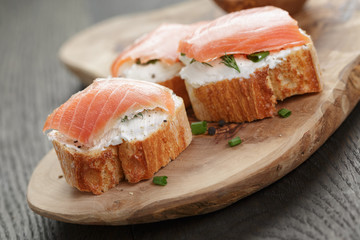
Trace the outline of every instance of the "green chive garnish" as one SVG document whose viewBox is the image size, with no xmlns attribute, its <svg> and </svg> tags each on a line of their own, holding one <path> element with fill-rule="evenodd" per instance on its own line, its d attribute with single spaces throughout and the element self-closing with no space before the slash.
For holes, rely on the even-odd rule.
<svg viewBox="0 0 360 240">
<path fill-rule="evenodd" d="M 152 59 L 154 60 L 150 60 L 146 63 L 144 64 L 153 64 L 157 62 L 158 61 L 160 60 L 156 59 Z"/>
<path fill-rule="evenodd" d="M 210 67 L 214 67 L 212 65 L 206 62 L 202 62 L 202 64 Z"/>
<path fill-rule="evenodd" d="M 197 122 L 191 123 L 191 129 L 193 134 L 195 135 L 204 134 L 207 130 L 207 122 L 205 121 L 200 121 L 202 122 Z"/>
<path fill-rule="evenodd" d="M 242 143 L 242 139 L 241 141 L 240 137 L 236 137 L 228 141 L 229 146 L 232 147 L 233 147 Z"/>
<path fill-rule="evenodd" d="M 128 118 L 126 114 L 125 117 L 120 121 L 123 122 L 124 122 L 128 120 Z"/>
<path fill-rule="evenodd" d="M 247 58 L 252 61 L 254 62 L 258 62 L 262 60 L 268 56 L 269 55 L 269 51 L 262 51 L 264 52 L 259 52 L 247 55 Z"/>
<path fill-rule="evenodd" d="M 290 110 L 283 108 L 284 109 L 280 109 L 278 112 L 278 115 L 283 118 L 286 118 L 290 116 L 292 112 Z"/>
<path fill-rule="evenodd" d="M 143 117 L 142 113 L 137 113 L 139 114 L 134 115 L 134 118 L 140 117 L 143 118 Z"/>
<path fill-rule="evenodd" d="M 167 178 L 169 177 L 165 176 L 156 176 L 154 177 L 153 178 L 153 183 L 157 185 L 165 186 L 167 183 Z"/>
<path fill-rule="evenodd" d="M 157 62 L 158 60 L 159 62 L 159 59 L 155 59 L 149 60 L 149 61 L 145 63 L 141 63 L 140 59 L 137 59 L 136 62 L 136 64 L 140 65 L 144 65 L 153 64 Z"/>
<path fill-rule="evenodd" d="M 207 66 L 214 67 L 212 65 L 206 62 L 201 62 L 202 64 Z M 190 62 L 190 64 L 195 63 L 193 62 L 198 62 L 193 58 Z"/>
<path fill-rule="evenodd" d="M 238 72 L 240 73 L 240 70 L 237 64 L 233 55 L 227 55 L 225 52 L 225 55 L 221 57 L 222 61 L 220 62 L 226 65 L 226 66 L 234 69 Z"/>
</svg>

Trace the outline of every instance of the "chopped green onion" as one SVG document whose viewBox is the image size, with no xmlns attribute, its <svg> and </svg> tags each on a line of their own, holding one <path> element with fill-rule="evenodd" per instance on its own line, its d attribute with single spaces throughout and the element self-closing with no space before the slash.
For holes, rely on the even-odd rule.
<svg viewBox="0 0 360 240">
<path fill-rule="evenodd" d="M 282 118 L 286 118 L 290 116 L 292 112 L 290 110 L 283 108 L 278 111 L 278 115 L 282 117 Z"/>
<path fill-rule="evenodd" d="M 247 58 L 252 61 L 254 62 L 258 62 L 262 60 L 268 56 L 269 55 L 269 51 L 262 51 L 264 52 L 259 52 L 247 55 Z"/>
<path fill-rule="evenodd" d="M 160 60 L 156 59 L 153 59 L 151 60 L 150 60 L 144 64 L 147 64 L 145 65 L 149 64 L 153 64 L 157 62 L 158 61 Z"/>
<path fill-rule="evenodd" d="M 205 121 L 200 121 L 202 122 L 197 122 L 191 123 L 191 130 L 194 135 L 197 135 L 205 133 L 207 130 L 207 122 Z"/>
<path fill-rule="evenodd" d="M 201 62 L 202 64 L 207 66 L 214 67 L 212 65 L 206 62 Z M 190 64 L 195 63 L 193 62 L 198 62 L 193 58 L 190 62 Z"/>
<path fill-rule="evenodd" d="M 185 53 L 181 53 L 181 56 L 186 56 L 186 54 Z"/>
<path fill-rule="evenodd" d="M 145 63 L 141 63 L 140 59 L 137 59 L 136 62 L 136 64 L 140 65 L 144 65 L 153 64 L 157 62 L 158 60 L 159 62 L 159 59 L 155 59 L 149 60 L 149 61 Z"/>
<path fill-rule="evenodd" d="M 165 186 L 167 183 L 167 178 L 169 177 L 165 176 L 156 176 L 154 177 L 153 178 L 153 183 L 157 185 Z"/>
<path fill-rule="evenodd" d="M 242 143 L 242 139 L 241 141 L 240 137 L 236 137 L 228 141 L 229 146 L 232 147 L 233 147 Z"/>
<path fill-rule="evenodd" d="M 124 122 L 128 120 L 128 118 L 125 114 L 125 116 L 122 120 L 121 118 L 121 122 Z"/>
<path fill-rule="evenodd" d="M 137 113 L 139 114 L 134 115 L 134 119 L 135 118 L 142 116 L 140 117 L 143 118 L 143 114 L 141 113 Z"/>
<path fill-rule="evenodd" d="M 202 64 L 210 67 L 214 67 L 212 65 L 206 62 L 202 62 Z"/>
<path fill-rule="evenodd" d="M 237 64 L 233 55 L 227 55 L 225 52 L 225 55 L 221 57 L 222 61 L 220 62 L 226 65 L 226 66 L 234 69 L 238 72 L 240 73 L 240 70 Z"/>
</svg>

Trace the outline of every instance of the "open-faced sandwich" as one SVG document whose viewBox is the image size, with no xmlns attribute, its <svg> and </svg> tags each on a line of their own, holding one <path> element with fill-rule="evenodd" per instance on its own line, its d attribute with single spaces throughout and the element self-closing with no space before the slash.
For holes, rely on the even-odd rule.
<svg viewBox="0 0 360 240">
<path fill-rule="evenodd" d="M 186 65 L 179 74 L 185 81 L 187 89 L 195 115 L 199 120 L 218 121 L 222 119 L 228 122 L 238 122 L 251 121 L 273 116 L 275 112 L 275 105 L 277 100 L 281 100 L 294 95 L 321 91 L 322 87 L 320 83 L 320 72 L 316 52 L 310 37 L 299 28 L 297 22 L 285 11 L 275 7 L 261 7 L 232 13 L 200 26 L 191 34 L 180 41 L 179 48 L 181 59 Z"/>
<path fill-rule="evenodd" d="M 190 144 L 192 137 L 182 98 L 178 97 L 169 89 L 160 85 L 148 82 L 118 78 L 112 79 L 99 79 L 82 91 L 75 94 L 65 103 L 51 113 L 46 120 L 43 131 L 48 131 L 48 137 L 52 141 L 67 182 L 82 191 L 88 191 L 98 195 L 117 185 L 123 178 L 132 184 L 152 177 L 154 173 L 174 159 Z"/>
<path fill-rule="evenodd" d="M 179 96 L 183 98 L 186 107 L 190 106 L 190 102 L 183 79 L 178 75 L 183 65 L 183 63 L 179 61 L 178 47 L 179 41 L 193 31 L 199 24 L 188 25 L 176 24 L 162 24 L 153 31 L 145 35 L 138 39 L 121 53 L 113 63 L 111 70 L 113 77 L 123 77 L 141 80 L 154 82 L 170 88 Z"/>
<path fill-rule="evenodd" d="M 187 26 L 178 24 L 165 24 L 138 40 L 121 53 L 112 66 L 112 76 L 125 76 L 133 79 L 118 78 L 98 79 L 90 86 L 74 95 L 47 117 L 43 130 L 52 141 L 67 182 L 82 191 L 88 191 L 99 194 L 108 190 L 124 179 L 132 184 L 152 177 L 154 173 L 174 159 L 190 144 L 192 136 L 184 105 L 189 97 L 196 116 L 199 120 L 235 122 L 251 121 L 273 116 L 276 102 L 294 95 L 321 91 L 319 66 L 315 50 L 310 37 L 303 32 L 287 12 L 275 7 L 261 7 L 228 14 L 211 22 Z M 160 85 L 171 87 L 180 97 L 176 96 L 171 89 Z"/>
</svg>

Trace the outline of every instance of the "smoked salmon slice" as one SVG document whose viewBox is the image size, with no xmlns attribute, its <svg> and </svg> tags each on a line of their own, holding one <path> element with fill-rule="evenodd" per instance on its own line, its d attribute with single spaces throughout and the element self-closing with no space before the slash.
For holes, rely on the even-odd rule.
<svg viewBox="0 0 360 240">
<path fill-rule="evenodd" d="M 130 80 L 122 78 L 114 78 L 112 79 L 100 79 L 96 80 L 84 90 L 75 94 L 66 102 L 51 113 L 48 117 L 43 128 L 43 132 L 52 129 L 57 130 L 67 137 L 78 141 L 79 143 L 91 145 L 93 140 L 109 129 L 118 121 L 126 116 L 132 116 L 144 110 L 150 110 L 158 108 L 171 114 L 174 114 L 175 104 L 172 95 L 172 91 L 157 84 L 135 80 Z"/>
<path fill-rule="evenodd" d="M 200 62 L 208 62 L 227 54 L 250 54 L 262 51 L 274 51 L 306 44 L 310 42 L 309 37 L 301 33 L 296 20 L 290 17 L 287 11 L 275 7 L 267 6 L 239 11 L 226 15 L 208 23 L 200 26 L 191 34 L 180 41 L 178 51 L 185 54 L 188 58 L 192 58 Z"/>
<path fill-rule="evenodd" d="M 136 40 L 135 43 L 126 48 L 117 58 L 113 63 L 111 68 L 111 72 L 113 77 L 117 77 L 119 68 L 126 62 L 140 60 L 140 63 L 146 63 L 151 60 L 155 60 L 156 59 L 168 64 L 173 64 L 179 61 L 179 53 L 177 52 L 178 46 L 180 40 L 185 37 L 192 32 L 195 28 L 204 23 L 200 23 L 192 24 L 193 25 L 173 24 L 163 24 L 151 32 Z"/>
</svg>

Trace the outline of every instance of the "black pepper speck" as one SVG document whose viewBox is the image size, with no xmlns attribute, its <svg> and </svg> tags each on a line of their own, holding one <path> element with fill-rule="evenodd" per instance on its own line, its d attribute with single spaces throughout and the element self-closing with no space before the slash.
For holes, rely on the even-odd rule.
<svg viewBox="0 0 360 240">
<path fill-rule="evenodd" d="M 208 130 L 208 135 L 212 136 L 215 135 L 216 131 L 215 127 L 209 127 Z"/>
<path fill-rule="evenodd" d="M 225 125 L 225 121 L 224 120 L 220 120 L 218 123 L 220 127 L 223 127 Z"/>
</svg>

